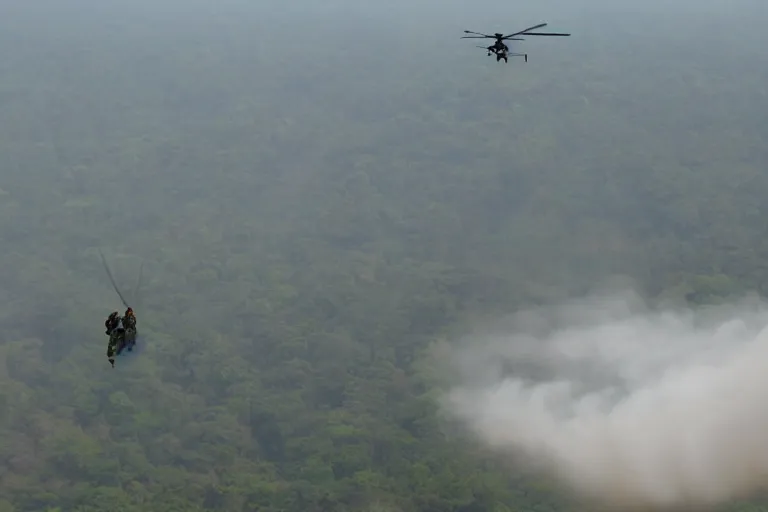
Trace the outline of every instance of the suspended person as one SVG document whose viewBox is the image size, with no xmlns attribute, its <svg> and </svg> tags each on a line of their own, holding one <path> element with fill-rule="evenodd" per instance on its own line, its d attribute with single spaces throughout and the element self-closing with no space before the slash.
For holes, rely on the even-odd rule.
<svg viewBox="0 0 768 512">
<path fill-rule="evenodd" d="M 122 319 L 122 323 L 124 330 L 124 346 L 131 352 L 135 344 L 137 331 L 136 326 L 136 317 L 131 307 L 128 307 Z M 122 351 L 122 347 L 118 352 L 118 354 Z"/>
<path fill-rule="evenodd" d="M 108 336 L 110 336 L 113 330 L 116 329 L 120 322 L 119 314 L 116 310 L 109 315 L 109 316 L 105 322 L 106 334 Z"/>
<path fill-rule="evenodd" d="M 113 319 L 108 328 L 109 339 L 107 351 L 108 360 L 114 369 L 115 364 L 115 356 L 120 354 L 125 344 L 125 330 L 122 324 L 122 320 L 115 312 L 111 315 L 107 322 Z M 115 315 L 114 319 L 112 315 Z"/>
</svg>

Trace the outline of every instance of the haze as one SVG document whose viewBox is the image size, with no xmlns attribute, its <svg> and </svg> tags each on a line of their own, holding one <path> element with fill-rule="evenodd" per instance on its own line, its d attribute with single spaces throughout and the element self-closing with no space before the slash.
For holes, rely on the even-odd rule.
<svg viewBox="0 0 768 512">
<path fill-rule="evenodd" d="M 709 507 L 757 508 L 766 479 L 763 359 L 768 246 L 765 199 L 768 195 L 768 9 L 763 0 L 466 2 L 425 0 L 381 2 L 176 1 L 0 1 L 0 407 L 0 512 L 35 510 L 142 511 L 493 511 Z M 139 319 L 138 351 L 108 366 L 103 323 L 110 311 L 124 309 L 101 267 L 98 250 L 103 250 Z M 461 31 L 512 32 L 543 22 L 572 38 L 529 38 L 512 47 L 530 58 L 498 64 Z M 616 275 L 624 279 L 617 296 L 594 292 Z M 445 345 L 458 370 L 435 357 Z M 543 326 L 532 334 L 520 315 Z M 574 387 L 563 395 L 553 382 Z"/>
</svg>

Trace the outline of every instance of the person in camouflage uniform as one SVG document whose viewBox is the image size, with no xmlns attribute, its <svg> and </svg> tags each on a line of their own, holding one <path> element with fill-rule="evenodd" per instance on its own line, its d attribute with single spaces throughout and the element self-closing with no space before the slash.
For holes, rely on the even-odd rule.
<svg viewBox="0 0 768 512">
<path fill-rule="evenodd" d="M 136 328 L 136 318 L 133 312 L 132 308 L 128 307 L 122 319 L 122 323 L 125 330 L 124 339 L 124 345 L 128 351 L 132 351 L 136 338 L 137 331 Z M 119 353 L 122 349 L 117 352 Z"/>
<path fill-rule="evenodd" d="M 106 335 L 111 335 L 112 331 L 117 328 L 120 322 L 119 314 L 116 310 L 109 315 L 109 316 L 105 322 Z"/>
<path fill-rule="evenodd" d="M 132 308 L 128 307 L 123 317 L 119 318 L 116 311 L 111 315 L 105 324 L 107 327 L 107 332 L 110 336 L 107 351 L 108 360 L 114 369 L 115 364 L 115 357 L 121 353 L 126 346 L 130 352 L 135 344 L 136 332 L 136 318 L 133 312 Z"/>
<path fill-rule="evenodd" d="M 133 312 L 132 308 L 128 307 L 126 310 L 125 314 L 122 319 L 123 327 L 126 329 L 131 329 L 136 330 L 136 318 Z"/>
<path fill-rule="evenodd" d="M 108 360 L 114 369 L 115 364 L 115 356 L 119 354 L 122 350 L 122 346 L 124 345 L 125 329 L 119 324 L 110 332 L 107 353 Z"/>
</svg>

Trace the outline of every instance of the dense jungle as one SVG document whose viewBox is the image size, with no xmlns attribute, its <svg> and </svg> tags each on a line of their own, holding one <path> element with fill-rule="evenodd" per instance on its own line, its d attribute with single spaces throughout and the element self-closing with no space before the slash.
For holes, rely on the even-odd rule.
<svg viewBox="0 0 768 512">
<path fill-rule="evenodd" d="M 442 416 L 437 397 L 449 376 L 435 353 L 487 319 L 586 293 L 614 275 L 630 281 L 645 296 L 705 304 L 739 294 L 768 292 L 768 115 L 768 34 L 761 27 L 768 17 L 758 1 L 618 4 L 589 1 L 578 7 L 554 0 L 524 4 L 421 1 L 384 3 L 166 0 L 0 2 L 0 512 L 167 512 L 222 511 L 297 512 L 544 512 L 584 510 L 548 478 L 525 471 L 478 442 Z M 138 349 L 108 365 L 103 321 L 111 311 L 123 308 L 101 265 L 102 249 L 138 318 Z M 529 52 L 529 59 L 498 63 L 470 40 L 459 40 L 463 30 L 512 32 L 543 21 L 571 38 L 529 38 L 513 49 Z M 768 504 L 737 502 L 727 511 L 768 511 Z"/>
</svg>

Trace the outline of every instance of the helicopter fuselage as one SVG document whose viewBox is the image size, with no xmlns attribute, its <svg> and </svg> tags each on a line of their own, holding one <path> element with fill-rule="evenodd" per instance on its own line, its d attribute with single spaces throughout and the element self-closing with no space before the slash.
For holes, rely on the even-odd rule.
<svg viewBox="0 0 768 512">
<path fill-rule="evenodd" d="M 496 53 L 501 52 L 507 52 L 510 50 L 509 49 L 506 44 L 505 44 L 500 40 L 496 40 L 492 46 L 492 47 Z"/>
</svg>

